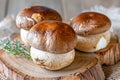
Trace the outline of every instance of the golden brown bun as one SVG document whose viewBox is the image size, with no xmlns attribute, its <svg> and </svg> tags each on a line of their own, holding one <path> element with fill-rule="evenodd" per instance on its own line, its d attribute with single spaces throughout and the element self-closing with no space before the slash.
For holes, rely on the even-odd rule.
<svg viewBox="0 0 120 80">
<path fill-rule="evenodd" d="M 83 13 L 82 13 L 78 15 L 71 20 L 71 25 L 77 34 L 84 35 L 82 36 L 89 35 L 93 35 L 105 32 L 109 30 L 111 26 L 111 22 L 109 18 L 103 14 L 95 12 L 85 12 Z"/>
<path fill-rule="evenodd" d="M 31 7 L 23 9 L 24 10 L 20 11 L 16 18 L 16 23 L 19 28 L 22 28 L 28 30 L 34 25 L 38 22 L 40 22 L 44 20 L 53 20 L 62 21 L 62 19 L 59 13 L 56 11 L 50 8 L 42 6 L 31 6 Z"/>
<path fill-rule="evenodd" d="M 28 33 L 27 40 L 30 45 L 35 48 L 38 49 L 49 52 L 57 54 L 60 54 L 68 52 L 74 49 L 76 45 L 76 35 L 74 31 L 71 26 L 68 25 L 59 21 L 44 21 L 42 22 L 41 22 L 33 26 Z"/>
</svg>

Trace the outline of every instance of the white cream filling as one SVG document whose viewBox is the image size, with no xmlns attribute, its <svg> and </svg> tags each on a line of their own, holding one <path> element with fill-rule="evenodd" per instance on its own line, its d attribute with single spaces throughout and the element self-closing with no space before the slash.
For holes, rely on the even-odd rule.
<svg viewBox="0 0 120 80">
<path fill-rule="evenodd" d="M 75 50 L 74 49 L 71 51 L 67 53 L 61 54 L 55 54 L 40 50 L 37 49 L 33 47 L 31 47 L 30 54 L 31 52 L 31 56 L 34 62 L 38 64 L 47 69 L 53 70 L 57 70 L 67 66 L 71 64 L 73 62 L 75 55 Z"/>
<path fill-rule="evenodd" d="M 20 36 L 22 41 L 27 45 L 28 45 L 27 41 L 27 37 L 28 31 L 24 29 L 21 29 L 20 32 Z"/>
</svg>

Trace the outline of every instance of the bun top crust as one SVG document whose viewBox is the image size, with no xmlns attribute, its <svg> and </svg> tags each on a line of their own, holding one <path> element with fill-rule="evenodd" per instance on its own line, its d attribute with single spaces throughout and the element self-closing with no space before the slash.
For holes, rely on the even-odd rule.
<svg viewBox="0 0 120 80">
<path fill-rule="evenodd" d="M 38 23 L 32 27 L 28 33 L 27 38 L 28 43 L 33 47 L 40 50 L 46 51 L 52 53 L 59 54 L 63 54 L 68 52 L 74 49 L 76 45 L 76 36 L 75 32 L 72 28 L 72 27 L 66 24 L 59 21 L 44 21 L 39 23 Z"/>
<path fill-rule="evenodd" d="M 28 30 L 34 25 L 39 22 L 43 21 L 44 20 L 53 20 L 62 21 L 62 18 L 58 12 L 50 8 L 43 6 L 31 6 L 31 7 L 23 9 L 23 10 L 19 12 L 16 18 L 16 23 L 19 28 L 22 28 Z"/>
<path fill-rule="evenodd" d="M 103 14 L 95 12 L 86 12 L 82 13 L 78 15 L 71 20 L 71 23 L 70 23 L 73 28 L 77 34 L 85 36 L 86 35 L 93 35 L 105 32 L 109 30 L 111 26 L 111 22 L 109 18 Z"/>
</svg>

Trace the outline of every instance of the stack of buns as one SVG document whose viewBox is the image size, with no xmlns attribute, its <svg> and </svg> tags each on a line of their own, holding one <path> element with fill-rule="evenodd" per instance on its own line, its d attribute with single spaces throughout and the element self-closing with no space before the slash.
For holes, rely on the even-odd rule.
<svg viewBox="0 0 120 80">
<path fill-rule="evenodd" d="M 111 37 L 111 33 L 109 30 L 111 26 L 111 22 L 109 18 L 103 14 L 95 12 L 87 12 L 81 13 L 73 18 L 72 19 L 70 22 L 70 25 L 67 24 L 62 22 L 62 19 L 59 13 L 56 11 L 50 8 L 42 6 L 31 6 L 33 7 L 26 8 L 19 12 L 16 19 L 16 23 L 19 28 L 21 28 L 20 34 L 21 36 L 21 38 L 24 44 L 27 45 L 31 46 L 30 50 L 31 56 L 33 61 L 41 67 L 51 70 L 58 70 L 63 68 L 71 64 L 73 61 L 75 57 L 75 52 L 74 48 L 76 48 L 78 50 L 85 52 L 94 52 L 98 51 L 107 47 L 107 46 L 110 42 Z"/>
<path fill-rule="evenodd" d="M 77 44 L 75 48 L 80 51 L 84 52 L 84 53 L 88 52 L 89 53 L 96 53 L 94 54 L 93 54 L 98 60 L 101 65 L 105 64 L 106 65 L 112 65 L 118 63 L 119 60 L 120 62 L 120 54 L 119 47 L 120 49 L 119 43 L 119 39 L 117 35 L 113 32 L 110 31 L 111 25 L 111 20 L 105 15 L 101 13 L 95 12 L 83 12 L 79 14 L 71 19 L 69 23 L 72 27 L 76 33 L 77 35 Z"/>
<path fill-rule="evenodd" d="M 41 67 L 46 68 L 44 69 L 54 70 L 58 70 L 63 68 L 71 64 L 73 61 L 75 57 L 75 51 L 74 49 L 76 45 L 77 41 L 76 33 L 75 32 L 71 26 L 62 22 L 61 23 L 62 19 L 59 13 L 56 11 L 52 9 L 42 6 L 33 6 L 29 8 L 26 8 L 18 13 L 16 20 L 16 23 L 19 28 L 21 28 L 20 35 L 21 35 L 21 39 L 25 45 L 27 45 L 31 46 L 30 51 L 31 56 L 33 61 Z"/>
<path fill-rule="evenodd" d="M 17 16 L 16 19 L 16 21 L 17 27 L 22 28 L 20 30 L 20 34 L 21 38 L 24 43 L 24 44 L 29 45 L 26 40 L 27 40 L 26 37 L 28 32 L 33 26 L 39 22 L 41 22 L 45 20 L 53 20 L 62 21 L 62 17 L 60 15 L 57 11 L 47 7 L 43 6 L 32 6 L 27 8 L 26 8 L 20 11 Z"/>
<path fill-rule="evenodd" d="M 64 23 L 57 21 L 44 21 L 42 22 L 37 24 L 32 27 L 28 33 L 27 40 L 31 47 L 30 51 L 31 55 L 32 58 L 34 62 L 40 65 L 40 66 L 50 70 L 56 70 L 60 69 L 69 65 L 73 62 L 75 56 L 75 52 L 74 48 L 76 45 L 76 35 L 73 29 L 68 25 Z"/>
<path fill-rule="evenodd" d="M 75 31 L 77 34 L 77 42 L 76 49 L 81 50 L 79 51 L 90 52 L 95 52 L 102 49 L 107 48 L 105 47 L 109 44 L 110 40 L 111 37 L 110 32 L 109 30 L 111 26 L 111 22 L 109 18 L 103 14 L 95 12 L 83 12 L 85 13 L 81 13 L 73 18 L 70 23 L 72 27 Z"/>
</svg>

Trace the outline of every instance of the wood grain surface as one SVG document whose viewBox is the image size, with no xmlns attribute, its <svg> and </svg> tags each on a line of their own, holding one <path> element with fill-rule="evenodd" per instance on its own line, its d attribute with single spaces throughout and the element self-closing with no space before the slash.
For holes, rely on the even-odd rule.
<svg viewBox="0 0 120 80">
<path fill-rule="evenodd" d="M 105 78 L 103 71 L 100 64 L 98 62 L 97 58 L 96 58 L 90 54 L 80 52 L 76 51 L 76 54 L 74 62 L 69 66 L 57 71 L 52 71 L 44 69 L 39 66 L 32 62 L 34 61 L 30 60 L 29 60 L 25 58 L 18 56 L 14 56 L 10 53 L 5 52 L 1 50 L 0 53 L 0 66 L 1 66 L 0 70 L 1 74 L 5 75 L 8 80 L 27 80 L 25 79 L 30 80 L 59 80 L 57 79 L 62 80 L 89 80 L 87 79 L 94 80 L 104 80 Z"/>
<path fill-rule="evenodd" d="M 116 34 L 111 32 L 111 40 L 107 47 L 104 49 L 100 50 L 95 53 L 101 64 L 110 65 L 112 65 L 118 63 L 119 60 L 120 62 L 120 47 L 118 37 Z"/>
</svg>

